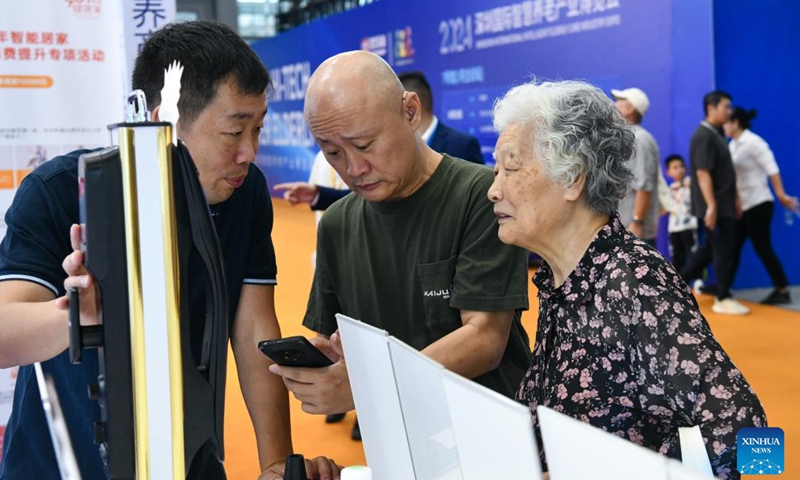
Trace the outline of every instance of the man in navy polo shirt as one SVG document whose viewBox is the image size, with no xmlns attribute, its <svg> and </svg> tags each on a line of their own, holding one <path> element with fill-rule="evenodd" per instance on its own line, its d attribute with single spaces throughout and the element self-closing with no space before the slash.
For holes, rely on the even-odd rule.
<svg viewBox="0 0 800 480">
<path fill-rule="evenodd" d="M 265 180 L 253 163 L 267 105 L 268 72 L 251 48 L 234 32 L 222 24 L 198 21 L 168 25 L 153 34 L 141 49 L 133 75 L 133 87 L 144 90 L 157 121 L 164 68 L 177 59 L 184 67 L 180 105 L 181 118 L 176 130 L 194 158 L 222 246 L 228 284 L 231 341 L 243 394 L 256 432 L 262 480 L 282 478 L 283 460 L 292 452 L 287 393 L 280 379 L 268 374 L 269 361 L 257 350 L 257 341 L 281 336 L 274 308 L 275 256 L 270 236 L 274 216 Z M 68 319 L 64 285 L 83 288 L 87 298 L 94 287 L 84 267 L 81 252 L 72 248 L 80 244 L 77 172 L 78 158 L 82 150 L 51 159 L 24 179 L 6 216 L 8 231 L 0 247 L 0 368 L 20 365 L 12 414 L 5 435 L 0 480 L 57 479 L 59 475 L 32 365 L 36 361 L 53 377 L 83 480 L 103 479 L 105 474 L 98 449 L 92 438 L 92 422 L 99 419 L 98 404 L 87 397 L 86 386 L 96 381 L 99 366 L 95 350 L 85 351 L 82 364 L 72 366 L 68 357 Z M 189 468 L 188 478 L 225 479 L 216 446 L 208 442 L 195 457 Z M 327 478 L 339 477 L 336 465 L 321 456 L 309 465 L 309 474 Z M 202 304 L 203 288 L 189 284 L 193 304 Z M 82 322 L 96 323 L 86 301 L 82 301 Z"/>
<path fill-rule="evenodd" d="M 732 297 L 730 289 L 735 273 L 737 252 L 735 246 L 737 218 L 741 216 L 741 205 L 736 188 L 736 176 L 729 148 L 725 139 L 722 126 L 730 120 L 732 96 L 723 91 L 715 90 L 705 95 L 703 99 L 705 118 L 693 133 L 690 144 L 691 196 L 692 214 L 699 219 L 699 230 L 705 229 L 706 242 L 700 245 L 679 273 L 687 283 L 699 278 L 711 262 L 717 280 L 715 301 L 711 308 L 714 313 L 726 315 L 745 315 L 750 313 L 749 308 Z"/>
</svg>

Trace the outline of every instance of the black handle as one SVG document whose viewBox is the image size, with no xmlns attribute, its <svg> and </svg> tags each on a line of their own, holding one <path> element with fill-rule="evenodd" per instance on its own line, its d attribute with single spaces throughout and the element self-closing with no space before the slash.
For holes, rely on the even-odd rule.
<svg viewBox="0 0 800 480">
<path fill-rule="evenodd" d="M 292 454 L 287 457 L 285 467 L 284 480 L 307 480 L 304 456 L 300 454 Z"/>
<path fill-rule="evenodd" d="M 70 288 L 67 293 L 69 304 L 69 319 L 70 341 L 69 347 L 71 362 L 74 364 L 80 364 L 82 360 L 82 350 L 85 348 L 95 348 L 103 345 L 103 327 L 99 325 L 81 327 L 80 322 L 80 303 L 79 294 L 77 288 Z"/>
<path fill-rule="evenodd" d="M 77 288 L 69 288 L 67 293 L 69 304 L 69 320 L 70 340 L 69 351 L 72 364 L 80 364 L 82 359 L 82 349 L 80 319 L 80 315 L 79 294 Z"/>
</svg>

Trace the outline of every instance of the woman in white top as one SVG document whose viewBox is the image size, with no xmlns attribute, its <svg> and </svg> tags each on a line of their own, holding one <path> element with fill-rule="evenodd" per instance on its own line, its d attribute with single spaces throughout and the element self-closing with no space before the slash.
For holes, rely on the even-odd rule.
<svg viewBox="0 0 800 480">
<path fill-rule="evenodd" d="M 730 119 L 724 126 L 726 135 L 732 139 L 729 146 L 736 173 L 736 184 L 743 214 L 737 223 L 736 252 L 740 252 L 745 240 L 749 237 L 757 254 L 766 268 L 774 287 L 773 292 L 760 303 L 767 304 L 775 304 L 790 303 L 787 278 L 783 268 L 771 245 L 770 224 L 774 211 L 774 198 L 767 183 L 769 178 L 776 196 L 784 207 L 797 211 L 799 201 L 785 192 L 777 164 L 769 146 L 764 140 L 749 129 L 751 121 L 756 115 L 756 110 L 745 111 L 742 107 L 736 107 Z M 740 255 L 736 254 L 737 262 Z"/>
</svg>

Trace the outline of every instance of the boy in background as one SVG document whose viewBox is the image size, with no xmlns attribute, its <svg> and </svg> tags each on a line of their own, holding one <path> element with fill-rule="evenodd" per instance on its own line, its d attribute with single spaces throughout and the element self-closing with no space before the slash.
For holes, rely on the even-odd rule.
<svg viewBox="0 0 800 480">
<path fill-rule="evenodd" d="M 670 185 L 670 193 L 674 206 L 669 215 L 668 231 L 672 263 L 678 271 L 684 266 L 690 254 L 695 248 L 697 237 L 697 218 L 691 214 L 691 195 L 690 190 L 691 178 L 686 175 L 686 167 L 684 158 L 677 154 L 671 154 L 665 159 L 667 174 L 673 181 Z"/>
</svg>

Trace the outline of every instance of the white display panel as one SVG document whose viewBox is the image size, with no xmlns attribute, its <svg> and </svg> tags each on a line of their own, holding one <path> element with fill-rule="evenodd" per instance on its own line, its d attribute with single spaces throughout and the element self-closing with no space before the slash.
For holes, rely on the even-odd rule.
<svg viewBox="0 0 800 480">
<path fill-rule="evenodd" d="M 359 422 L 367 462 L 373 473 L 373 478 L 384 480 L 408 480 L 414 478 L 414 471 L 390 354 L 387 332 L 340 314 L 336 314 L 350 382 Z"/>
<path fill-rule="evenodd" d="M 415 472 L 417 480 L 463 479 L 451 420 L 448 402 L 444 387 L 443 378 L 444 367 L 394 337 L 389 337 L 389 344 L 398 390 Z"/>
<path fill-rule="evenodd" d="M 590 478 L 598 480 L 700 480 L 717 478 L 709 473 L 701 473 L 677 460 L 666 457 L 648 449 L 594 427 L 588 424 L 545 407 L 539 406 L 536 411 L 539 417 L 545 452 L 552 480 L 579 478 Z M 580 461 L 575 461 L 577 451 L 580 452 Z"/>
<path fill-rule="evenodd" d="M 541 480 L 542 475 L 530 411 L 527 407 L 466 378 L 445 370 L 442 374 L 464 480 L 483 480 L 491 478 L 523 478 L 531 480 Z"/>
<path fill-rule="evenodd" d="M 588 424 L 545 407 L 539 406 L 536 411 L 539 418 L 545 453 L 550 475 L 552 480 L 590 478 L 596 480 L 668 480 L 667 458 L 629 441 L 603 431 Z"/>
</svg>

